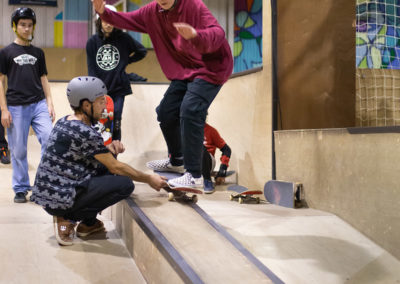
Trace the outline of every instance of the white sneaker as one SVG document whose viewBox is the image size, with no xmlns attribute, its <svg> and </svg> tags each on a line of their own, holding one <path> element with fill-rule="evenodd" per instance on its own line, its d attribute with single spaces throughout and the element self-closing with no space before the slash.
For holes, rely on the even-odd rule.
<svg viewBox="0 0 400 284">
<path fill-rule="evenodd" d="M 146 166 L 151 169 L 155 171 L 168 172 L 184 173 L 185 171 L 184 166 L 173 166 L 170 162 L 169 158 L 166 159 L 150 161 L 146 163 Z"/>
<path fill-rule="evenodd" d="M 187 172 L 185 174 L 180 177 L 172 179 L 169 180 L 168 183 L 171 188 L 186 187 L 198 189 L 203 190 L 204 186 L 203 177 L 198 178 L 194 178 L 191 173 Z"/>
</svg>

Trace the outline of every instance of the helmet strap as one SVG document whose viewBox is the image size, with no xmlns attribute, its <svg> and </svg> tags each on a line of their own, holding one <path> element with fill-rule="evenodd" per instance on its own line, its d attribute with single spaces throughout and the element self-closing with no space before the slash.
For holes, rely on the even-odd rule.
<svg viewBox="0 0 400 284">
<path fill-rule="evenodd" d="M 94 103 L 90 102 L 91 106 L 91 114 L 89 114 L 84 110 L 82 108 L 82 112 L 89 118 L 91 125 L 94 125 L 96 121 L 95 120 L 93 114 L 93 104 Z"/>
</svg>

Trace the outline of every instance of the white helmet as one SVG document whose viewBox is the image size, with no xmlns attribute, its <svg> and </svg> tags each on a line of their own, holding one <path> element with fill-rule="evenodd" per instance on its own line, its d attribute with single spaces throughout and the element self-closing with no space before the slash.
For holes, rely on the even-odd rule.
<svg viewBox="0 0 400 284">
<path fill-rule="evenodd" d="M 79 76 L 81 77 L 76 77 L 71 80 L 68 84 L 67 89 L 67 95 L 70 105 L 74 107 L 79 107 L 82 100 L 86 99 L 90 101 L 90 102 L 94 102 L 97 98 L 107 94 L 107 89 L 103 81 L 98 78 L 89 76 Z"/>
<path fill-rule="evenodd" d="M 112 11 L 117 12 L 117 11 L 116 7 L 112 5 L 107 4 L 106 3 L 105 8 L 107 8 Z M 96 20 L 99 19 L 99 16 L 96 12 Z"/>
</svg>

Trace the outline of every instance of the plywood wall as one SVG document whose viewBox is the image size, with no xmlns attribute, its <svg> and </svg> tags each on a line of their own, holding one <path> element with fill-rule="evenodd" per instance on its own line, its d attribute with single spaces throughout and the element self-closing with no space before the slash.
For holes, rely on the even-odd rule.
<svg viewBox="0 0 400 284">
<path fill-rule="evenodd" d="M 355 1 L 343 0 L 278 0 L 277 5 L 278 25 L 277 32 L 278 40 L 277 44 L 278 74 L 280 109 L 279 129 L 285 129 L 329 128 L 355 126 L 355 31 L 352 25 L 355 15 Z"/>
</svg>

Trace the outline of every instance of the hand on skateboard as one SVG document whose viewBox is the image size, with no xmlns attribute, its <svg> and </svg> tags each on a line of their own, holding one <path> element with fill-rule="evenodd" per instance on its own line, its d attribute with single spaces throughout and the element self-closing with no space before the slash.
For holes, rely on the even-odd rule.
<svg viewBox="0 0 400 284">
<path fill-rule="evenodd" d="M 198 199 L 196 194 L 202 194 L 203 192 L 202 190 L 188 187 L 171 187 L 167 181 L 167 186 L 163 187 L 168 193 L 168 200 L 170 201 L 174 200 L 179 201 L 191 202 L 196 203 Z M 154 172 L 167 180 L 175 178 L 182 176 L 182 174 L 178 173 L 170 172 L 154 171 Z M 191 193 L 193 194 L 190 196 L 186 194 Z"/>
</svg>

